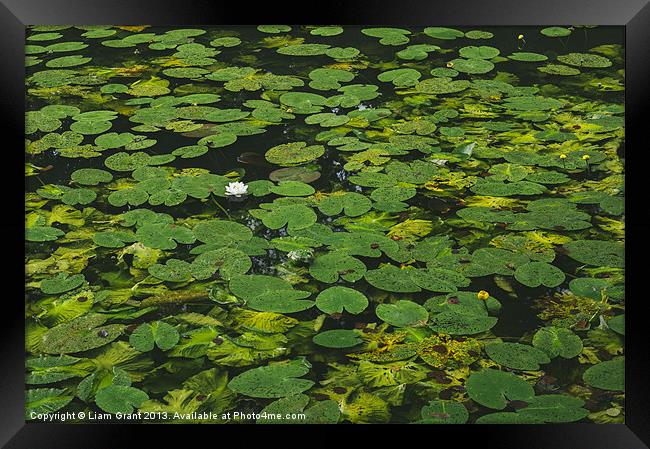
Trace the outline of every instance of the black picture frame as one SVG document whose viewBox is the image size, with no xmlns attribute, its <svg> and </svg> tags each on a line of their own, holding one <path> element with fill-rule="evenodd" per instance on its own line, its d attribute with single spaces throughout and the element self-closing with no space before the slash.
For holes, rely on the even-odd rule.
<svg viewBox="0 0 650 449">
<path fill-rule="evenodd" d="M 543 25 L 589 24 L 626 26 L 626 138 L 630 162 L 626 168 L 626 240 L 633 243 L 626 247 L 627 282 L 626 341 L 626 424 L 492 425 L 456 427 L 452 426 L 417 426 L 409 428 L 407 445 L 417 431 L 429 435 L 422 444 L 441 444 L 445 436 L 457 446 L 474 437 L 485 447 L 541 449 L 557 448 L 622 449 L 647 448 L 650 443 L 650 384 L 646 379 L 650 370 L 642 303 L 647 301 L 641 272 L 647 267 L 649 221 L 645 213 L 643 159 L 649 150 L 644 134 L 644 110 L 650 102 L 650 3 L 646 0 L 464 0 L 445 2 L 415 0 L 381 1 L 335 0 L 319 3 L 293 1 L 256 3 L 194 0 L 0 0 L 1 94 L 4 155 L 10 158 L 4 168 L 5 201 L 10 196 L 12 210 L 6 210 L 0 227 L 5 253 L 19 256 L 22 244 L 24 199 L 13 188 L 6 175 L 23 176 L 19 149 L 24 143 L 24 40 L 25 26 L 35 24 L 131 24 L 172 25 L 286 23 L 295 24 L 338 24 L 434 26 Z M 80 425 L 24 423 L 24 352 L 23 305 L 18 298 L 22 292 L 23 264 L 9 261 L 3 273 L 5 288 L 3 301 L 4 323 L 0 348 L 3 367 L 0 385 L 0 444 L 7 448 L 82 448 L 102 447 L 123 448 L 136 446 L 135 436 L 144 436 L 147 446 L 162 445 L 172 436 L 188 430 L 187 426 L 86 424 Z M 279 426 L 249 429 L 236 426 L 220 426 L 217 434 L 214 427 L 192 425 L 192 444 L 199 445 L 199 437 L 223 444 L 226 433 L 244 431 L 266 438 L 287 438 L 286 427 Z M 342 426 L 363 438 L 395 432 L 390 426 Z M 349 440 L 337 436 L 325 435 L 332 445 Z"/>
</svg>

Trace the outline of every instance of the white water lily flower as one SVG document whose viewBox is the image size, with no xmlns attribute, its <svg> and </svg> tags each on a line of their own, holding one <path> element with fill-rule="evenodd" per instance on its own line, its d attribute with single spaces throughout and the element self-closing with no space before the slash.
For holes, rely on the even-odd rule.
<svg viewBox="0 0 650 449">
<path fill-rule="evenodd" d="M 244 183 L 240 182 L 230 182 L 225 188 L 225 196 L 233 196 L 239 198 L 247 194 L 248 185 Z"/>
</svg>

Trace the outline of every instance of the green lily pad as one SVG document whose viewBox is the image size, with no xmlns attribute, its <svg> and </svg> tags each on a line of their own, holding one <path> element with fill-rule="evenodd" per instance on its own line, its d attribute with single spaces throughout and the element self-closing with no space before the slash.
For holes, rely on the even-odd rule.
<svg viewBox="0 0 650 449">
<path fill-rule="evenodd" d="M 264 33 L 275 34 L 279 33 L 283 33 L 291 31 L 291 27 L 287 25 L 259 25 L 258 27 L 257 25 L 257 30 Z"/>
<path fill-rule="evenodd" d="M 208 146 L 202 145 L 192 145 L 188 146 L 180 147 L 172 151 L 172 155 L 180 157 L 184 159 L 193 158 L 201 156 L 207 153 L 209 150 Z"/>
<path fill-rule="evenodd" d="M 438 77 L 434 78 L 426 79 L 417 83 L 415 89 L 419 92 L 426 94 L 447 94 L 459 92 L 465 90 L 470 86 L 470 82 L 466 80 L 453 80 L 448 77 Z"/>
<path fill-rule="evenodd" d="M 314 261 L 309 268 L 310 275 L 315 279 L 327 283 L 334 283 L 340 278 L 349 282 L 355 282 L 363 277 L 366 272 L 366 266 L 358 259 L 342 252 L 332 252 L 316 257 Z"/>
<path fill-rule="evenodd" d="M 67 354 L 85 351 L 103 346 L 118 338 L 123 332 L 125 326 L 121 324 L 104 325 L 107 319 L 104 315 L 94 313 L 84 315 L 56 326 L 47 331 L 41 338 L 41 348 L 43 352 L 51 354 Z"/>
<path fill-rule="evenodd" d="M 438 39 L 449 40 L 453 40 L 460 37 L 464 37 L 466 35 L 461 31 L 456 29 L 441 27 L 426 27 L 423 31 L 426 35 Z"/>
<path fill-rule="evenodd" d="M 282 279 L 265 275 L 239 275 L 234 277 L 230 280 L 229 287 L 233 294 L 245 300 L 247 305 L 252 309 L 266 312 L 289 313 L 297 312 L 308 309 L 314 305 L 314 301 L 303 300 L 311 295 L 308 291 L 296 290 L 286 281 Z"/>
<path fill-rule="evenodd" d="M 140 407 L 149 397 L 145 392 L 136 388 L 130 386 L 116 385 L 110 385 L 96 392 L 95 400 L 99 408 L 109 413 L 116 413 L 129 414 L 133 412 L 135 408 Z"/>
<path fill-rule="evenodd" d="M 608 59 L 602 56 L 588 53 L 571 53 L 564 55 L 560 55 L 556 58 L 561 62 L 573 66 L 589 68 L 603 68 L 611 66 L 612 62 Z"/>
<path fill-rule="evenodd" d="M 226 247 L 208 251 L 201 253 L 191 264 L 190 271 L 193 277 L 200 280 L 207 279 L 213 276 L 217 270 L 222 278 L 228 280 L 237 275 L 245 274 L 253 266 L 249 256 L 239 249 Z"/>
<path fill-rule="evenodd" d="M 72 67 L 82 65 L 91 62 L 92 58 L 79 55 L 74 55 L 72 56 L 66 56 L 52 59 L 45 63 L 47 67 L 58 68 Z"/>
<path fill-rule="evenodd" d="M 401 59 L 408 60 L 422 60 L 427 58 L 429 53 L 434 51 L 440 49 L 440 47 L 434 45 L 424 44 L 418 44 L 416 45 L 411 45 L 404 49 L 396 53 L 396 56 Z"/>
<path fill-rule="evenodd" d="M 169 250 L 176 248 L 178 243 L 185 244 L 192 244 L 196 239 L 191 230 L 183 226 L 178 226 L 173 224 L 161 223 L 146 223 L 136 230 L 136 236 L 140 242 L 151 248 Z"/>
<path fill-rule="evenodd" d="M 336 59 L 350 59 L 354 58 L 360 54 L 360 52 L 357 48 L 349 47 L 343 48 L 337 47 L 326 50 L 325 54 L 330 57 Z"/>
<path fill-rule="evenodd" d="M 421 412 L 421 420 L 417 422 L 424 424 L 465 424 L 469 418 L 469 413 L 465 407 L 460 403 L 451 401 L 435 400 L 422 407 Z"/>
<path fill-rule="evenodd" d="M 485 350 L 489 357 L 496 362 L 505 367 L 518 370 L 538 370 L 541 364 L 549 363 L 550 359 L 546 353 L 534 347 L 517 343 L 494 343 L 486 345 Z"/>
<path fill-rule="evenodd" d="M 421 77 L 421 73 L 414 69 L 406 68 L 402 68 L 400 69 L 390 70 L 380 73 L 377 77 L 379 81 L 385 82 L 389 82 L 393 83 L 396 87 L 407 87 L 415 85 Z"/>
<path fill-rule="evenodd" d="M 545 262 L 530 262 L 517 267 L 517 268 L 514 274 L 516 280 L 521 283 L 529 287 L 537 287 L 541 285 L 548 287 L 555 287 L 561 284 L 565 279 L 564 272 L 558 268 Z"/>
<path fill-rule="evenodd" d="M 260 219 L 265 226 L 271 229 L 279 229 L 286 226 L 289 232 L 309 227 L 316 222 L 317 217 L 314 211 L 309 207 L 302 204 L 273 204 L 271 211 L 262 209 L 252 210 L 251 214 Z"/>
<path fill-rule="evenodd" d="M 550 326 L 542 328 L 535 333 L 532 340 L 533 346 L 545 352 L 549 357 L 554 358 L 558 356 L 567 359 L 573 358 L 581 353 L 583 348 L 582 340 L 569 329 Z"/>
<path fill-rule="evenodd" d="M 500 54 L 500 50 L 496 48 L 488 46 L 467 46 L 459 49 L 459 55 L 464 58 L 471 59 L 492 59 Z"/>
<path fill-rule="evenodd" d="M 494 409 L 501 410 L 505 408 L 508 401 L 526 401 L 530 399 L 534 396 L 534 391 L 531 385 L 524 380 L 511 373 L 490 369 L 485 369 L 479 372 L 472 373 L 467 380 L 465 386 L 470 398 L 483 406 Z"/>
<path fill-rule="evenodd" d="M 552 75 L 572 76 L 581 74 L 580 70 L 565 65 L 557 64 L 548 64 L 537 68 L 540 72 Z"/>
<path fill-rule="evenodd" d="M 293 143 L 284 144 L 276 146 L 268 150 L 265 155 L 266 159 L 271 163 L 283 166 L 289 166 L 302 164 L 316 159 L 323 155 L 324 151 L 324 147 L 320 145 L 313 145 L 309 146 L 304 142 L 291 142 Z"/>
<path fill-rule="evenodd" d="M 609 241 L 591 240 L 576 240 L 563 245 L 568 252 L 568 256 L 582 263 L 597 266 L 602 266 L 620 268 L 624 267 L 624 247 L 622 243 Z"/>
<path fill-rule="evenodd" d="M 83 274 L 75 274 L 70 276 L 66 273 L 61 272 L 55 276 L 41 281 L 40 288 L 43 293 L 48 294 L 59 294 L 76 288 L 80 286 L 85 282 L 85 278 Z"/>
<path fill-rule="evenodd" d="M 398 28 L 365 28 L 360 31 L 366 35 L 373 37 L 380 38 L 379 43 L 383 45 L 389 45 L 393 46 L 400 45 L 410 42 L 407 36 L 411 34 L 411 32 L 407 30 Z"/>
<path fill-rule="evenodd" d="M 360 313 L 368 307 L 368 300 L 364 294 L 348 287 L 338 286 L 334 286 L 322 291 L 316 298 L 316 305 L 319 310 L 329 314 L 338 313 L 342 313 L 344 310 L 355 315 Z"/>
<path fill-rule="evenodd" d="M 470 39 L 489 39 L 493 37 L 493 33 L 487 31 L 477 30 L 472 30 L 470 31 L 465 33 L 465 37 L 469 38 Z"/>
<path fill-rule="evenodd" d="M 587 369 L 583 375 L 583 379 L 587 385 L 603 390 L 616 391 L 625 391 L 625 364 L 623 358 L 619 357 L 612 360 L 601 362 Z"/>
<path fill-rule="evenodd" d="M 274 182 L 287 181 L 299 181 L 305 183 L 311 183 L 319 179 L 321 175 L 321 173 L 315 169 L 311 169 L 307 167 L 298 166 L 296 167 L 288 167 L 275 170 L 269 174 L 269 179 Z"/>
<path fill-rule="evenodd" d="M 180 338 L 178 331 L 173 326 L 161 321 L 150 323 L 144 323 L 137 327 L 129 337 L 129 343 L 136 349 L 141 352 L 147 352 L 152 350 L 156 346 L 164 351 L 169 350 L 177 344 Z"/>
<path fill-rule="evenodd" d="M 573 32 L 569 29 L 564 27 L 560 27 L 555 26 L 551 27 L 544 28 L 540 31 L 542 35 L 549 37 L 564 37 L 568 36 Z"/>
<path fill-rule="evenodd" d="M 53 241 L 66 234 L 62 230 L 49 226 L 33 226 L 26 229 L 25 236 L 26 240 L 36 242 Z"/>
<path fill-rule="evenodd" d="M 173 282 L 183 282 L 191 279 L 190 268 L 190 263 L 176 259 L 170 259 L 164 264 L 155 264 L 148 268 L 150 274 L 155 277 L 164 281 Z"/>
<path fill-rule="evenodd" d="M 356 346 L 364 341 L 359 337 L 358 333 L 352 330 L 336 329 L 319 333 L 313 337 L 313 342 L 318 345 L 329 348 L 346 348 Z"/>
<path fill-rule="evenodd" d="M 68 394 L 65 389 L 49 388 L 26 389 L 25 396 L 25 420 L 33 420 L 33 416 L 44 413 L 53 413 L 63 408 L 71 402 L 74 398 L 73 394 Z"/>
<path fill-rule="evenodd" d="M 484 74 L 489 72 L 494 69 L 494 64 L 491 62 L 484 59 L 462 59 L 458 58 L 451 61 L 453 69 L 457 71 L 462 73 L 473 74 Z"/>
<path fill-rule="evenodd" d="M 354 192 L 346 192 L 340 194 L 336 193 L 326 197 L 319 201 L 318 206 L 319 211 L 324 214 L 330 216 L 337 215 L 344 211 L 346 216 L 353 217 L 359 216 L 369 211 L 372 207 L 372 202 L 364 195 Z"/>
<path fill-rule="evenodd" d="M 334 36 L 343 33 L 343 28 L 339 26 L 323 26 L 312 29 L 310 32 L 310 34 L 318 36 Z"/>
<path fill-rule="evenodd" d="M 428 311 L 420 305 L 411 301 L 404 300 L 400 300 L 393 304 L 379 304 L 376 309 L 377 316 L 385 322 L 396 327 L 404 327 L 425 324 L 429 317 Z"/>
<path fill-rule="evenodd" d="M 301 393 L 309 389 L 314 385 L 313 381 L 299 378 L 308 373 L 312 365 L 304 358 L 294 359 L 294 360 L 276 363 L 270 363 L 269 365 L 251 369 L 233 378 L 228 384 L 228 388 L 235 392 L 246 396 L 258 398 L 279 398 Z"/>
<path fill-rule="evenodd" d="M 112 181 L 113 177 L 111 173 L 104 170 L 91 168 L 84 169 L 80 169 L 75 171 L 71 174 L 71 179 L 76 182 L 83 185 L 88 185 L 95 186 L 101 183 L 106 183 Z"/>
<path fill-rule="evenodd" d="M 409 273 L 410 270 L 403 270 L 398 268 L 393 265 L 385 265 L 378 269 L 370 270 L 365 273 L 365 278 L 368 283 L 373 286 L 380 289 L 392 292 L 408 293 L 409 292 L 418 292 L 422 290 L 412 279 Z"/>
<path fill-rule="evenodd" d="M 625 335 L 625 314 L 615 316 L 607 321 L 607 326 L 612 330 L 617 333 L 621 335 Z"/>
<path fill-rule="evenodd" d="M 527 418 L 541 421 L 547 423 L 564 423 L 578 421 L 586 417 L 590 412 L 581 406 L 585 404 L 581 399 L 566 395 L 558 394 L 548 395 L 536 396 L 526 401 L 529 405 L 517 411 L 517 414 Z"/>
<path fill-rule="evenodd" d="M 432 317 L 430 321 L 430 326 L 434 331 L 446 333 L 452 335 L 471 335 L 484 332 L 495 326 L 497 322 L 497 318 L 485 315 L 462 312 L 450 310 L 438 314 Z"/>
<path fill-rule="evenodd" d="M 324 44 L 315 44 L 311 43 L 309 44 L 299 44 L 282 47 L 277 50 L 277 53 L 284 55 L 297 56 L 312 56 L 323 55 L 331 46 Z"/>
<path fill-rule="evenodd" d="M 544 61 L 548 59 L 548 57 L 542 54 L 530 52 L 515 52 L 508 56 L 508 58 L 516 61 L 535 62 L 539 62 Z"/>
<path fill-rule="evenodd" d="M 306 196 L 311 195 L 315 193 L 315 189 L 308 184 L 298 181 L 280 181 L 277 186 L 270 187 L 270 191 L 278 195 L 285 196 Z"/>
<path fill-rule="evenodd" d="M 333 424 L 338 422 L 341 413 L 337 402 L 333 400 L 327 400 L 319 401 L 309 408 L 305 408 L 309 402 L 309 397 L 302 394 L 298 394 L 279 399 L 266 406 L 260 413 L 261 417 L 257 419 L 256 423 L 267 424 L 293 424 L 297 423 L 316 424 Z M 298 417 L 289 421 L 279 418 L 288 414 Z"/>
<path fill-rule="evenodd" d="M 550 110 L 559 108 L 563 105 L 562 101 L 553 98 L 534 96 L 520 96 L 516 97 L 511 97 L 504 100 L 505 105 L 510 109 L 525 111 Z"/>
</svg>

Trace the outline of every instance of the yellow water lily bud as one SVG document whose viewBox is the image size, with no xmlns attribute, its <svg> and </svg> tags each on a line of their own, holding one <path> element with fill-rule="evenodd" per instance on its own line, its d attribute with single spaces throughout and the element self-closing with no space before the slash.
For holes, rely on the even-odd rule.
<svg viewBox="0 0 650 449">
<path fill-rule="evenodd" d="M 488 292 L 484 290 L 482 290 L 478 292 L 477 297 L 479 300 L 486 301 L 490 296 Z"/>
<path fill-rule="evenodd" d="M 450 61 L 451 62 L 447 62 L 446 66 L 449 68 L 452 68 L 454 65 L 454 63 Z"/>
<path fill-rule="evenodd" d="M 561 159 L 566 159 L 567 157 L 567 155 L 565 154 L 560 154 L 559 157 Z"/>
<path fill-rule="evenodd" d="M 586 154 L 582 156 L 582 159 L 586 161 L 586 160 L 590 159 L 590 156 L 587 154 Z"/>
<path fill-rule="evenodd" d="M 517 37 L 518 40 L 522 40 L 524 39 L 524 35 L 523 34 L 519 34 Z"/>
</svg>

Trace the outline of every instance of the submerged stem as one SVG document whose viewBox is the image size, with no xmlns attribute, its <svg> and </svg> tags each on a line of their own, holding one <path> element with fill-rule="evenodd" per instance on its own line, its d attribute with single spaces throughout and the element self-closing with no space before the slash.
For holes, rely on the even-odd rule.
<svg viewBox="0 0 650 449">
<path fill-rule="evenodd" d="M 215 198 L 211 196 L 212 199 L 214 203 L 218 206 L 221 211 L 223 211 L 226 216 L 230 219 L 232 218 L 225 208 L 220 205 L 221 204 L 217 202 Z"/>
</svg>

